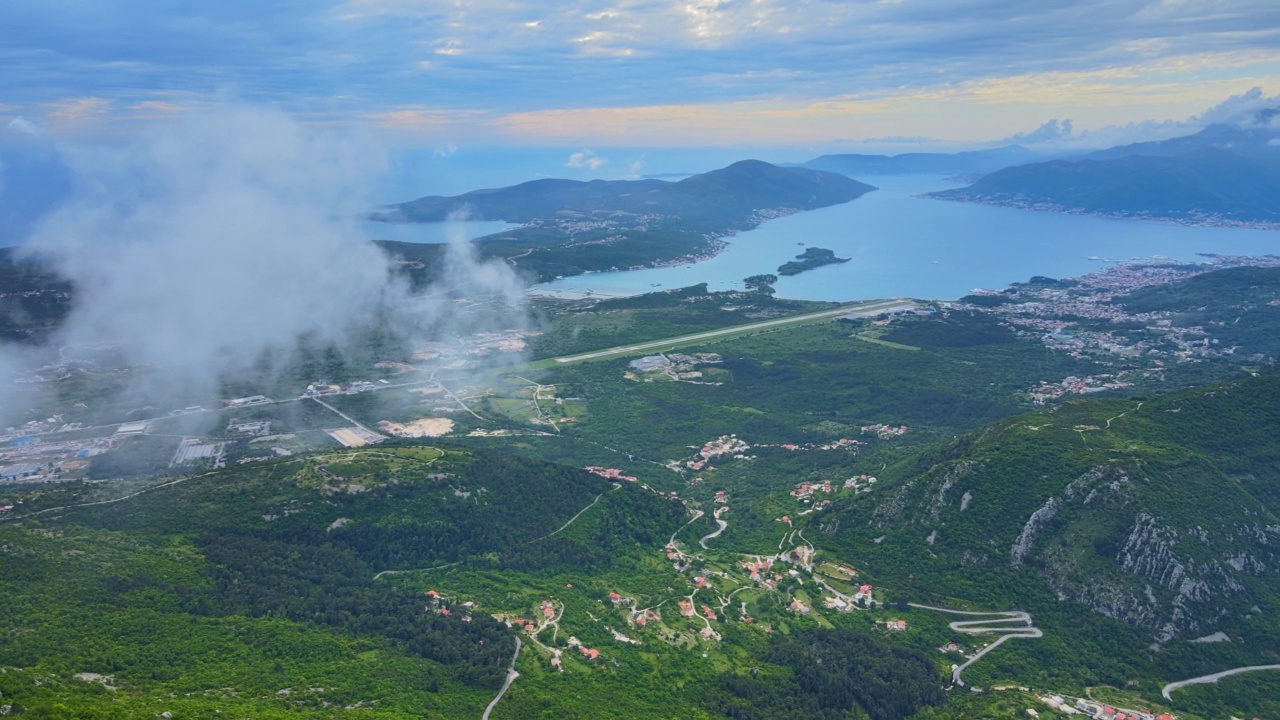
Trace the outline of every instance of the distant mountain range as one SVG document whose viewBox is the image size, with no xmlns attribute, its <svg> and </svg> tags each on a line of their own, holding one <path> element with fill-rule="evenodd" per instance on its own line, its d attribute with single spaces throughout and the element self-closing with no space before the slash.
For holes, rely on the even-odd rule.
<svg viewBox="0 0 1280 720">
<path fill-rule="evenodd" d="M 1005 168 L 988 174 L 967 187 L 930 194 L 935 198 L 1048 210 L 1212 224 L 1241 224 L 1280 228 L 1280 128 L 1276 111 L 1263 111 L 1241 125 L 1214 125 L 1192 135 L 1159 142 L 1141 143 L 1101 150 L 1074 160 L 1055 160 Z"/>
<path fill-rule="evenodd" d="M 497 220 L 523 224 L 519 228 L 478 239 L 483 254 L 504 257 L 541 279 L 605 270 L 624 269 L 693 261 L 714 253 L 723 246 L 721 237 L 754 227 L 773 217 L 849 202 L 876 188 L 843 175 L 800 167 L 780 167 L 757 160 L 744 160 L 723 168 L 671 182 L 654 179 L 610 181 L 537 180 L 499 189 L 479 190 L 456 196 L 430 196 L 380 209 L 372 218 L 387 222 L 442 222 L 450 219 Z"/>
<path fill-rule="evenodd" d="M 1020 145 L 1010 145 L 992 149 L 954 153 L 908 153 L 896 155 L 838 154 L 824 155 L 804 163 L 801 167 L 858 176 L 908 174 L 958 174 L 983 173 L 1021 163 L 1031 162 L 1044 156 Z"/>
</svg>

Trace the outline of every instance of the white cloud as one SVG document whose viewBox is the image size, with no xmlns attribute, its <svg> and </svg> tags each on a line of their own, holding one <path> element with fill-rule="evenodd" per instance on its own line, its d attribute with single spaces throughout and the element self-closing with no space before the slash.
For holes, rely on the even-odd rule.
<svg viewBox="0 0 1280 720">
<path fill-rule="evenodd" d="M 39 126 L 23 117 L 17 116 L 6 125 L 8 129 L 38 138 L 43 136 L 43 132 Z"/>
<path fill-rule="evenodd" d="M 1250 123 L 1256 122 L 1258 110 L 1280 107 L 1280 96 L 1266 96 L 1261 87 L 1254 87 L 1243 93 L 1231 96 L 1191 120 L 1203 127 L 1215 124 Z"/>
<path fill-rule="evenodd" d="M 1019 143 L 1035 145 L 1035 144 L 1052 143 L 1070 139 L 1073 133 L 1073 122 L 1069 119 L 1060 121 L 1056 119 L 1051 119 L 1029 133 L 1018 133 L 1008 139 L 1007 142 Z"/>
<path fill-rule="evenodd" d="M 69 147 L 64 154 L 78 182 L 71 198 L 39 224 L 25 249 L 51 262 L 77 288 L 72 312 L 54 342 L 80 345 L 113 344 L 131 366 L 149 369 L 133 389 L 154 398 L 216 399 L 219 380 L 267 363 L 278 370 L 296 351 L 300 336 L 342 351 L 379 316 L 408 342 L 458 331 L 479 316 L 462 311 L 438 288 L 416 295 L 394 270 L 396 264 L 361 232 L 359 220 L 373 204 L 371 194 L 388 165 L 385 151 L 371 136 L 305 126 L 278 111 L 244 107 L 224 107 L 183 115 L 176 123 L 157 125 L 127 147 Z M 478 263 L 468 242 L 452 242 L 441 268 L 444 284 L 498 297 L 511 318 L 524 290 L 506 262 Z M 12 346 L 0 345 L 0 370 L 11 371 L 18 364 Z M 0 392 L 0 413 L 10 404 Z"/>
<path fill-rule="evenodd" d="M 646 166 L 645 162 L 642 160 L 634 160 L 629 165 L 629 175 L 633 176 L 637 176 L 641 175 Z"/>
<path fill-rule="evenodd" d="M 588 169 L 592 171 L 596 171 L 608 164 L 608 159 L 597 155 L 593 150 L 585 149 L 581 151 L 572 153 L 565 164 L 566 167 L 578 169 Z"/>
</svg>

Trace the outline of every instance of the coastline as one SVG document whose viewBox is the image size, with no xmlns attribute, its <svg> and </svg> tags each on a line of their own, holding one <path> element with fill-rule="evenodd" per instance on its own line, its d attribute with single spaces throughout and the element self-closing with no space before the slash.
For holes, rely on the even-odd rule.
<svg viewBox="0 0 1280 720">
<path fill-rule="evenodd" d="M 950 191 L 922 193 L 912 197 L 961 203 L 968 203 L 1033 211 L 1102 218 L 1157 222 L 1187 227 L 1259 230 L 1266 231 L 1280 231 L 1280 222 L 1252 221 L 1235 220 L 1217 215 L 1204 215 L 1192 217 L 1182 217 L 1155 215 L 1146 212 L 1136 213 L 1094 211 L 1047 202 L 1040 202 L 1005 196 L 979 196 L 957 197 L 943 194 Z"/>
</svg>

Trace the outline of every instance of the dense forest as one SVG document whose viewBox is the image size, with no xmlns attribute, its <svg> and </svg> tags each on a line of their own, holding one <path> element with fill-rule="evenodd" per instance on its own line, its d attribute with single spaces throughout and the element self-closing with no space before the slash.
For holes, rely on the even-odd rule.
<svg viewBox="0 0 1280 720">
<path fill-rule="evenodd" d="M 763 659 L 789 669 L 790 675 L 771 675 L 756 673 L 722 676 L 718 690 L 708 699 L 708 706 L 725 716 L 739 720 L 796 719 L 848 720 L 867 718 L 871 720 L 904 720 L 925 706 L 942 704 L 946 698 L 938 671 L 922 653 L 897 647 L 868 635 L 848 630 L 807 630 L 773 641 Z"/>
</svg>

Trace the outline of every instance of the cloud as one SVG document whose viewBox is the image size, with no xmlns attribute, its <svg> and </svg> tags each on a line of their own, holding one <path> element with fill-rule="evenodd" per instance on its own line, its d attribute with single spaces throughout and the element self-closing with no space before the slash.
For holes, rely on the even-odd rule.
<svg viewBox="0 0 1280 720">
<path fill-rule="evenodd" d="M 1258 110 L 1280 108 L 1280 96 L 1266 96 L 1261 87 L 1254 87 L 1245 92 L 1232 96 L 1195 117 L 1191 120 L 1203 127 L 1215 124 L 1234 124 L 1238 123 L 1253 124 L 1258 121 Z"/>
<path fill-rule="evenodd" d="M 1077 130 L 1154 119 L 1180 118 L 1244 87 L 1280 83 L 1275 51 L 1280 5 L 1272 0 L 1193 2 L 1146 0 L 1083 0 L 1071 3 L 1028 3 L 1015 0 L 937 0 L 842 2 L 831 0 L 578 0 L 567 4 L 528 0 L 332 0 L 327 3 L 228 1 L 204 5 L 197 17 L 178 5 L 107 0 L 78 6 L 77 13 L 50 14 L 35 0 L 0 2 L 0 26 L 25 29 L 0 49 L 0 66 L 17 69 L 6 76 L 6 104 L 43 124 L 42 109 L 63 113 L 92 111 L 88 106 L 60 108 L 56 104 L 94 98 L 110 103 L 101 119 L 178 91 L 199 96 L 230 86 L 250 101 L 269 102 L 306 117 L 321 114 L 329 121 L 359 122 L 376 115 L 418 134 L 438 132 L 423 116 L 394 118 L 433 97 L 436 112 L 478 113 L 487 118 L 599 108 L 651 108 L 768 103 L 783 111 L 808 104 L 937 90 L 940 101 L 1016 105 L 1026 112 L 992 113 L 957 125 L 949 116 L 903 102 L 896 124 L 821 132 L 826 139 L 886 135 L 1005 137 L 1050 117 L 1073 117 Z M 805 127 L 794 127 L 789 138 L 747 127 L 720 133 L 716 144 L 756 141 L 760 136 L 806 144 L 819 136 Z M 497 123 L 470 129 L 465 121 L 456 137 L 505 140 Z M 122 124 L 159 121 L 164 114 L 153 109 L 120 119 Z M 665 131 L 675 145 L 699 142 L 676 126 Z M 594 134 L 572 142 L 598 145 Z"/>
<path fill-rule="evenodd" d="M 305 127 L 277 110 L 231 105 L 185 116 L 176 123 L 162 126 L 124 148 L 77 147 L 63 151 L 77 179 L 74 197 L 41 221 L 24 251 L 49 263 L 76 288 L 73 310 L 53 342 L 63 346 L 117 346 L 129 366 L 151 369 L 133 390 L 154 397 L 216 398 L 221 380 L 289 362 L 304 336 L 315 347 L 347 348 L 362 331 L 381 322 L 406 340 L 467 329 L 480 315 L 460 314 L 457 303 L 438 288 L 416 295 L 395 271 L 395 263 L 360 232 L 359 219 L 373 204 L 369 194 L 387 165 L 385 151 L 368 136 Z M 465 239 L 451 244 L 441 275 L 448 288 L 467 285 L 468 291 L 495 296 L 505 315 L 518 318 L 523 288 L 505 262 L 479 263 Z M 0 365 L 12 372 L 22 361 L 12 346 L 0 346 Z"/>
<path fill-rule="evenodd" d="M 628 174 L 633 177 L 641 176 L 647 164 L 642 160 L 633 160 L 628 167 Z"/>
<path fill-rule="evenodd" d="M 1029 133 L 1018 133 L 1009 138 L 1008 142 L 1031 144 L 1037 144 L 1057 142 L 1071 138 L 1073 133 L 1073 122 L 1069 119 L 1063 120 L 1051 119 Z"/>
<path fill-rule="evenodd" d="M 101 97 L 83 97 L 59 101 L 48 106 L 48 116 L 59 121 L 77 122 L 105 115 L 111 108 L 111 102 Z"/>
<path fill-rule="evenodd" d="M 600 169 L 609 163 L 608 159 L 597 155 L 593 150 L 585 149 L 581 151 L 572 153 L 566 162 L 565 167 L 578 169 L 583 168 L 595 171 Z"/>
<path fill-rule="evenodd" d="M 43 136 L 43 132 L 40 127 L 19 115 L 12 120 L 5 126 L 9 129 L 35 138 L 39 138 Z"/>
</svg>

